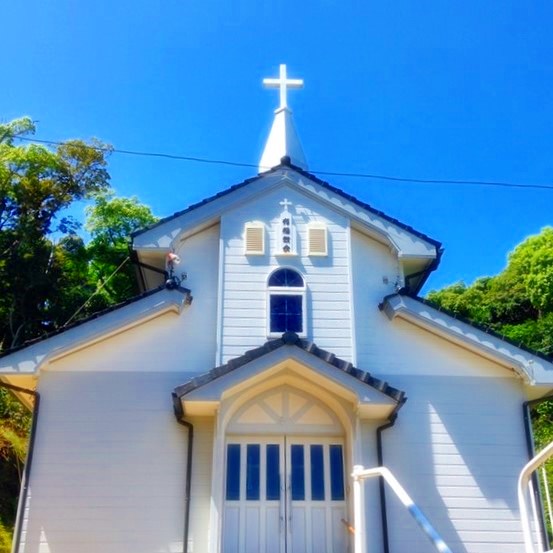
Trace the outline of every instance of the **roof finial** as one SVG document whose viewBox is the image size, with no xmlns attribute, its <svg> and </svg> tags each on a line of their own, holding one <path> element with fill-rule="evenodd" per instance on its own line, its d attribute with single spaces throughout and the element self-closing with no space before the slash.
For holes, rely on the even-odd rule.
<svg viewBox="0 0 553 553">
<path fill-rule="evenodd" d="M 275 117 L 259 166 L 259 171 L 263 172 L 282 164 L 283 157 L 287 162 L 307 170 L 307 164 L 304 153 L 292 120 L 291 112 L 287 102 L 287 92 L 289 88 L 303 88 L 303 79 L 291 79 L 287 78 L 286 64 L 280 64 L 279 78 L 263 78 L 263 84 L 269 88 L 278 88 L 280 93 L 280 105 L 275 111 Z"/>
<path fill-rule="evenodd" d="M 287 76 L 286 64 L 280 64 L 280 73 L 279 78 L 267 78 L 263 79 L 263 84 L 268 88 L 279 88 L 280 92 L 280 105 L 278 109 L 287 108 L 287 88 L 303 88 L 304 83 L 303 79 L 288 79 Z"/>
</svg>

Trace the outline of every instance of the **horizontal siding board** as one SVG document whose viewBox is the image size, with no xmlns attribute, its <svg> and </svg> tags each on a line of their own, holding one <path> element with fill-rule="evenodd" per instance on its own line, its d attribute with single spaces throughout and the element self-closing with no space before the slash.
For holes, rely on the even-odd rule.
<svg viewBox="0 0 553 553">
<path fill-rule="evenodd" d="M 462 542 L 459 550 L 474 553 L 485 551 L 484 544 L 495 545 L 495 552 L 509 551 L 510 544 L 517 544 L 517 551 L 522 550 L 522 538 L 518 516 L 516 485 L 518 474 L 527 459 L 521 411 L 522 396 L 518 382 L 510 378 L 482 378 L 467 370 L 466 376 L 449 376 L 446 364 L 440 375 L 394 374 L 390 371 L 376 372 L 378 376 L 407 391 L 408 401 L 399 413 L 395 426 L 384 434 L 384 456 L 389 467 L 429 518 L 455 551 L 454 544 Z M 394 540 L 393 548 L 399 551 L 409 543 L 409 550 L 425 552 L 425 544 L 397 506 L 389 511 L 389 523 L 405 541 Z M 474 363 L 475 357 L 469 355 L 462 359 L 451 357 L 451 363 Z M 413 350 L 406 349 L 404 363 L 413 363 Z M 428 354 L 424 362 L 431 363 L 436 359 Z"/>
<path fill-rule="evenodd" d="M 225 252 L 223 272 L 222 355 L 224 360 L 241 355 L 247 350 L 262 345 L 267 339 L 267 276 L 279 266 L 295 267 L 304 276 L 306 285 L 307 337 L 322 347 L 350 358 L 352 341 L 349 289 L 349 242 L 347 220 L 335 211 L 327 208 L 318 201 L 284 185 L 270 192 L 266 196 L 223 215 L 221 226 L 221 232 L 225 245 Z M 293 231 L 296 235 L 297 255 L 274 257 L 280 228 L 280 202 L 285 197 L 292 202 Z M 263 221 L 267 235 L 267 254 L 256 258 L 244 255 L 244 224 L 248 221 Z M 316 258 L 308 257 L 308 225 L 311 221 L 324 224 L 328 232 L 329 255 Z"/>
<path fill-rule="evenodd" d="M 182 547 L 182 515 L 184 507 L 183 495 L 186 453 L 186 433 L 176 423 L 172 414 L 170 391 L 183 377 L 173 373 L 43 372 L 40 382 L 42 401 L 26 517 L 21 551 L 29 553 L 42 550 L 59 553 L 91 551 L 145 553 L 160 549 L 170 543 L 175 548 Z"/>
</svg>

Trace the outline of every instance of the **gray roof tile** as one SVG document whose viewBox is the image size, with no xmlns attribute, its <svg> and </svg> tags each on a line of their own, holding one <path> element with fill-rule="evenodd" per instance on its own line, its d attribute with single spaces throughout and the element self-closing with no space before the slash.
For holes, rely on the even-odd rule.
<svg viewBox="0 0 553 553">
<path fill-rule="evenodd" d="M 194 210 L 204 205 L 229 194 L 267 175 L 282 169 L 287 168 L 291 169 L 321 186 L 334 193 L 368 211 L 394 224 L 412 234 L 430 243 L 435 246 L 437 253 L 441 248 L 442 244 L 438 241 L 402 222 L 394 218 L 334 186 L 312 174 L 291 163 L 290 158 L 286 156 L 281 159 L 281 164 L 273 168 L 254 177 L 249 178 L 195 204 L 162 219 L 146 228 L 133 232 L 130 236 L 135 237 L 149 230 Z"/>
<path fill-rule="evenodd" d="M 207 373 L 194 378 L 175 389 L 174 393 L 179 399 L 190 392 L 213 381 L 218 378 L 227 374 L 281 347 L 289 345 L 297 347 L 311 354 L 362 382 L 388 396 L 399 403 L 405 399 L 405 392 L 391 386 L 386 382 L 374 377 L 369 373 L 355 367 L 348 361 L 338 358 L 332 353 L 318 347 L 315 343 L 302 339 L 295 332 L 285 332 L 281 338 L 268 341 L 264 345 L 248 351 L 241 356 L 230 360 L 226 364 L 216 367 Z"/>
<path fill-rule="evenodd" d="M 153 289 L 143 292 L 115 305 L 110 306 L 81 319 L 76 320 L 70 324 L 56 329 L 40 336 L 29 340 L 19 345 L 0 352 L 0 358 L 5 357 L 40 342 L 47 340 L 52 337 L 63 333 L 69 330 L 101 317 L 159 292 L 165 289 L 176 289 L 183 293 L 187 298 L 187 303 L 191 303 L 192 299 L 191 290 L 176 284 L 169 280 L 163 284 Z"/>
</svg>

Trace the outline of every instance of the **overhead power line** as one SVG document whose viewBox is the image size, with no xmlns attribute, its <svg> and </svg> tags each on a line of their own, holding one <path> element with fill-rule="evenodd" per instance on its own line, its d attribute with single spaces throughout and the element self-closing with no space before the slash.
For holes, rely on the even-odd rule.
<svg viewBox="0 0 553 553">
<path fill-rule="evenodd" d="M 109 275 L 107 279 L 97 284 L 97 288 L 89 297 L 73 314 L 61 328 L 64 328 L 69 325 L 82 310 L 89 304 L 93 297 L 103 290 L 107 284 L 122 268 L 130 259 L 128 255 L 113 272 Z"/>
<path fill-rule="evenodd" d="M 310 173 L 326 176 L 336 176 L 413 183 L 430 184 L 471 185 L 480 186 L 514 188 L 553 190 L 553 184 L 527 184 L 503 181 L 465 180 L 415 178 L 411 177 L 401 177 L 379 174 L 351 172 L 321 171 L 309 169 Z M 259 169 L 257 164 L 248 163 L 173 154 L 156 152 L 137 151 L 86 145 L 86 147 L 99 151 L 144 157 L 151 157 L 211 164 Z M 19 136 L 19 140 L 50 145 L 61 145 L 65 142 L 23 137 Z"/>
</svg>

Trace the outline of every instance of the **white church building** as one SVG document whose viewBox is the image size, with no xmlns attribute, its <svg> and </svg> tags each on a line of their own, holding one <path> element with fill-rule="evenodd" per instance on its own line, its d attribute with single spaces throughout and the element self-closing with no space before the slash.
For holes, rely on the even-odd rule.
<svg viewBox="0 0 553 553">
<path fill-rule="evenodd" d="M 440 260 L 441 243 L 311 175 L 287 105 L 287 88 L 301 86 L 281 69 L 280 76 L 265 83 L 280 88 L 280 104 L 256 176 L 169 217 L 133 236 L 132 248 L 143 293 L 114 308 L 2 355 L 0 373 L 4 384 L 35 390 L 35 423 L 16 527 L 14 553 L 426 553 L 436 549 L 392 493 L 377 480 L 364 481 L 361 501 L 354 501 L 354 467 L 386 466 L 403 485 L 453 553 L 521 553 L 524 547 L 516 493 L 517 474 L 529 458 L 530 429 L 523 415 L 528 401 L 544 396 L 553 386 L 553 362 L 434 308 L 417 294 Z"/>
</svg>

